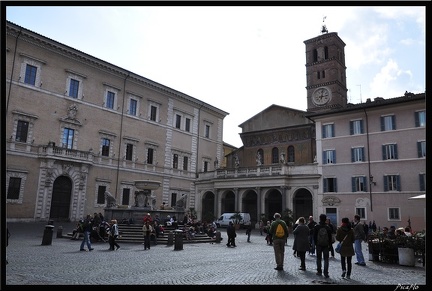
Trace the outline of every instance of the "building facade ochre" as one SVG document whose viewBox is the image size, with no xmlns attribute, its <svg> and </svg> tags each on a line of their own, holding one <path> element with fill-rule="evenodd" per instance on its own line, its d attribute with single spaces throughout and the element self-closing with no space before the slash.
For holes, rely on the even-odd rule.
<svg viewBox="0 0 432 291">
<path fill-rule="evenodd" d="M 347 93 L 344 43 L 335 32 L 322 34 L 306 41 L 307 110 L 303 111 L 273 104 L 239 125 L 243 146 L 236 148 L 222 141 L 223 120 L 227 113 L 201 101 L 58 43 L 8 22 L 7 29 L 6 79 L 9 88 L 6 117 L 7 146 L 7 218 L 11 220 L 48 219 L 66 211 L 70 220 L 78 219 L 87 213 L 100 212 L 106 205 L 101 192 L 106 189 L 124 206 L 133 205 L 133 181 L 142 178 L 161 180 L 162 185 L 154 194 L 153 203 L 172 205 L 187 194 L 187 209 L 194 208 L 199 219 L 210 220 L 225 212 L 249 212 L 254 224 L 264 215 L 267 220 L 276 212 L 292 209 L 294 218 L 325 213 L 337 224 L 343 216 L 351 218 L 358 212 L 364 222 L 375 221 L 377 225 L 403 227 L 410 223 L 415 231 L 426 228 L 425 200 L 408 200 L 411 196 L 425 194 L 425 94 L 406 93 L 402 96 L 390 99 L 376 98 L 360 104 L 347 104 Z M 27 70 L 35 71 L 34 85 L 27 84 Z M 128 110 L 137 111 L 132 117 Z M 36 97 L 40 103 L 32 102 Z"/>
</svg>

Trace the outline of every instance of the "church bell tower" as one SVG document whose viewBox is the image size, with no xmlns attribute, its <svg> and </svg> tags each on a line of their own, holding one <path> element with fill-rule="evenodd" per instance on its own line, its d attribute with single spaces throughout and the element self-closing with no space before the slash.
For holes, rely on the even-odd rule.
<svg viewBox="0 0 432 291">
<path fill-rule="evenodd" d="M 305 41 L 306 51 L 307 107 L 307 111 L 314 112 L 345 107 L 347 103 L 346 72 L 344 48 L 345 44 L 341 39 L 336 32 L 328 33 L 326 26 L 323 23 L 321 35 Z"/>
</svg>

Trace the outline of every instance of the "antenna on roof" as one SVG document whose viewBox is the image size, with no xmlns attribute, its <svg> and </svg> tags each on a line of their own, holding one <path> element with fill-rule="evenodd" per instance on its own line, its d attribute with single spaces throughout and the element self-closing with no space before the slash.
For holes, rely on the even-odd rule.
<svg viewBox="0 0 432 291">
<path fill-rule="evenodd" d="M 322 34 L 327 33 L 328 33 L 328 31 L 326 25 L 324 24 L 326 17 L 325 15 L 323 18 L 323 23 L 321 32 Z"/>
</svg>

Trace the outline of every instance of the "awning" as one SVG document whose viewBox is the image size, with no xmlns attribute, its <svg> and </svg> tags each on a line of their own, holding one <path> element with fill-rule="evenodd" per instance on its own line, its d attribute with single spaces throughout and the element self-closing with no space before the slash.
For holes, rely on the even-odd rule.
<svg viewBox="0 0 432 291">
<path fill-rule="evenodd" d="M 426 198 L 426 194 L 420 194 L 422 195 L 415 196 L 408 198 L 409 200 L 420 199 L 425 199 Z"/>
</svg>

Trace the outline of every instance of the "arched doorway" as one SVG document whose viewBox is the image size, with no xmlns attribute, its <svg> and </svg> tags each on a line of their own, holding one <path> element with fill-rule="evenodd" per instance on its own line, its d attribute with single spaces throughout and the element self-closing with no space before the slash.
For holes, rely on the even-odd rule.
<svg viewBox="0 0 432 291">
<path fill-rule="evenodd" d="M 243 196 L 242 203 L 242 210 L 241 212 L 249 213 L 250 214 L 252 223 L 254 224 L 258 221 L 257 206 L 257 196 L 256 192 L 252 190 L 248 190 Z"/>
<path fill-rule="evenodd" d="M 273 216 L 275 212 L 282 213 L 283 209 L 282 208 L 282 197 L 281 193 L 277 190 L 275 189 L 271 189 L 267 194 L 267 196 L 265 200 L 265 212 L 268 220 L 273 220 Z"/>
<path fill-rule="evenodd" d="M 224 213 L 229 213 L 233 212 L 238 211 L 235 206 L 235 195 L 233 191 L 227 191 L 222 198 L 221 203 L 221 214 Z"/>
<path fill-rule="evenodd" d="M 69 220 L 70 204 L 72 188 L 72 182 L 69 177 L 64 176 L 60 176 L 53 182 L 53 188 L 51 204 L 50 215 L 50 219 L 61 220 Z"/>
<path fill-rule="evenodd" d="M 201 215 L 202 221 L 212 222 L 213 221 L 217 218 L 215 212 L 215 197 L 214 193 L 210 192 L 206 192 L 203 196 L 202 201 L 202 210 Z"/>
<path fill-rule="evenodd" d="M 302 216 L 307 220 L 310 215 L 313 215 L 313 209 L 312 196 L 310 192 L 306 189 L 302 188 L 302 189 L 297 190 L 295 194 L 294 193 L 293 204 L 293 216 L 295 220 L 300 217 Z"/>
</svg>

